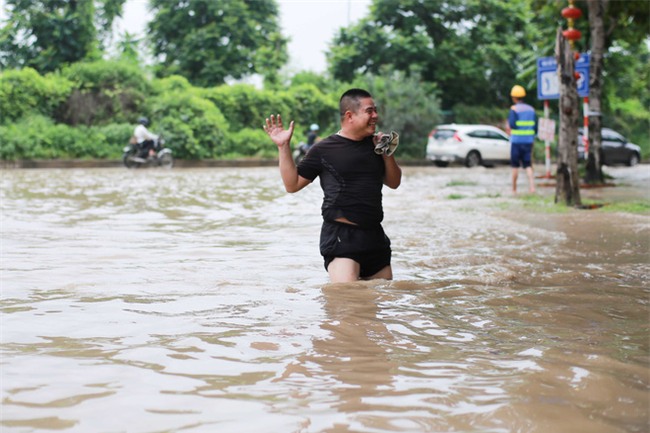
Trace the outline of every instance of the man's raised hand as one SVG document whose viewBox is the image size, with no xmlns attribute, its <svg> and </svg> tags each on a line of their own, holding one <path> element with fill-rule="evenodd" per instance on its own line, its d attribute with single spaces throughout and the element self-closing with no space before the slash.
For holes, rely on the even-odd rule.
<svg viewBox="0 0 650 433">
<path fill-rule="evenodd" d="M 284 129 L 281 116 L 279 113 L 276 118 L 273 114 L 265 120 L 264 130 L 274 143 L 280 148 L 285 146 L 289 146 L 294 129 L 294 122 L 291 121 L 288 129 Z"/>
</svg>

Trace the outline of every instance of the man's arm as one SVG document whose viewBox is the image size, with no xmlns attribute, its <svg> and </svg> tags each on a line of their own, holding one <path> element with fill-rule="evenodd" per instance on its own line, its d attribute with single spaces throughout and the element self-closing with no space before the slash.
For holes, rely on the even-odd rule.
<svg viewBox="0 0 650 433">
<path fill-rule="evenodd" d="M 294 129 L 294 122 L 291 121 L 288 129 L 284 130 L 280 114 L 276 117 L 272 115 L 266 121 L 264 129 L 274 143 L 278 146 L 279 158 L 279 166 L 280 172 L 286 191 L 291 193 L 299 191 L 310 183 L 310 180 L 298 175 L 297 169 L 294 161 L 292 155 L 290 144 Z"/>
<path fill-rule="evenodd" d="M 511 130 L 516 129 L 516 125 L 517 115 L 514 109 L 514 105 L 513 105 L 510 110 L 508 116 L 508 123 L 509 129 L 508 133 L 511 133 Z"/>
<path fill-rule="evenodd" d="M 401 183 L 402 171 L 395 159 L 394 154 L 390 156 L 383 155 L 383 158 L 385 167 L 384 184 L 390 188 L 395 189 L 399 187 Z"/>
</svg>

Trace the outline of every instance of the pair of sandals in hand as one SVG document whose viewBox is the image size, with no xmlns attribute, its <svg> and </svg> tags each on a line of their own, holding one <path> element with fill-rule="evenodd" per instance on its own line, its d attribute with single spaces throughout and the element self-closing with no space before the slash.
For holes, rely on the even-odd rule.
<svg viewBox="0 0 650 433">
<path fill-rule="evenodd" d="M 399 144 L 399 135 L 395 131 L 391 131 L 390 134 L 377 134 L 375 137 L 375 147 L 374 152 L 379 155 L 384 154 L 391 156 L 395 151 Z"/>
</svg>

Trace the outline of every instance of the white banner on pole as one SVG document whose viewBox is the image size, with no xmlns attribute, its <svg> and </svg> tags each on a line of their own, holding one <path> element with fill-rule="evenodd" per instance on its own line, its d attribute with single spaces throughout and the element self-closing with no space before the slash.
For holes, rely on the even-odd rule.
<svg viewBox="0 0 650 433">
<path fill-rule="evenodd" d="M 545 118 L 540 118 L 538 128 L 538 136 L 540 140 L 547 141 L 554 141 L 555 135 L 555 121 L 551 119 Z"/>
</svg>

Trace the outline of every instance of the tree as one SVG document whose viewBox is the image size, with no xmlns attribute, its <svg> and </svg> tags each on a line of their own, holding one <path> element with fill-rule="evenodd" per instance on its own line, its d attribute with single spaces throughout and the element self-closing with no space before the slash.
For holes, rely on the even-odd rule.
<svg viewBox="0 0 650 433">
<path fill-rule="evenodd" d="M 160 76 L 168 76 L 174 74 L 185 76 L 193 85 L 207 87 L 223 84 L 228 78 L 237 79 L 260 73 L 272 81 L 274 73 L 288 61 L 287 40 L 279 33 L 278 8 L 276 2 L 272 0 L 151 0 L 150 4 L 155 16 L 149 24 L 149 28 L 154 54 L 160 62 L 156 72 Z"/>
<path fill-rule="evenodd" d="M 437 82 L 443 108 L 450 108 L 457 103 L 480 105 L 508 104 L 510 87 L 522 77 L 530 81 L 526 85 L 530 88 L 535 76 L 533 68 L 536 59 L 535 46 L 520 42 L 536 40 L 538 34 L 529 0 L 515 2 L 507 0 L 462 0 L 440 1 L 405 0 L 374 0 L 369 17 L 349 28 L 340 30 L 334 40 L 328 57 L 329 69 L 335 78 L 350 81 L 355 74 L 376 73 L 386 64 L 402 72 L 417 71 L 425 82 Z"/>
<path fill-rule="evenodd" d="M 440 122 L 442 118 L 437 87 L 431 83 L 424 83 L 416 72 L 407 73 L 393 70 L 388 65 L 381 69 L 380 74 L 370 74 L 356 79 L 355 86 L 366 88 L 372 95 L 378 106 L 380 120 L 379 129 L 384 132 L 397 131 L 400 135 L 400 142 L 399 155 L 404 157 L 421 158 L 425 157 L 426 139 L 433 126 Z"/>
<path fill-rule="evenodd" d="M 605 36 L 604 21 L 608 0 L 590 0 L 586 2 L 589 10 L 589 22 L 591 45 L 589 88 L 589 111 L 596 114 L 589 116 L 588 130 L 588 141 L 590 145 L 587 157 L 586 170 L 586 183 L 603 183 L 604 179 L 601 168 L 602 128 L 602 94 L 603 74 L 605 47 Z"/>
<path fill-rule="evenodd" d="M 98 50 L 101 48 L 97 28 L 103 29 L 110 28 L 114 18 L 120 14 L 124 0 L 103 0 L 94 2 L 90 0 L 7 0 L 8 19 L 0 31 L 0 67 L 7 68 L 32 67 L 42 73 L 54 71 L 65 65 L 76 62 L 88 57 L 99 57 Z"/>
<path fill-rule="evenodd" d="M 647 2 L 643 1 L 612 2 L 611 6 L 609 0 L 587 0 L 589 16 L 589 34 L 591 42 L 590 77 L 589 97 L 590 111 L 596 114 L 589 116 L 589 149 L 586 167 L 586 183 L 603 183 L 604 179 L 601 167 L 601 156 L 603 99 L 603 89 L 605 77 L 605 57 L 609 48 L 614 43 L 617 36 L 638 45 L 642 44 L 644 39 L 648 39 L 648 19 L 650 15 Z"/>
<path fill-rule="evenodd" d="M 135 64 L 139 63 L 142 59 L 139 53 L 139 48 L 143 38 L 138 38 L 133 34 L 127 31 L 125 31 L 120 37 L 117 43 L 118 58 Z"/>
<path fill-rule="evenodd" d="M 577 164 L 578 108 L 578 96 L 576 79 L 574 75 L 575 69 L 575 62 L 574 53 L 569 44 L 568 40 L 563 37 L 561 28 L 557 29 L 555 57 L 558 65 L 558 78 L 560 89 L 559 109 L 560 113 L 560 129 L 558 151 L 558 159 L 556 179 L 556 190 L 555 203 L 562 202 L 568 205 L 580 205 L 581 202 Z"/>
</svg>

